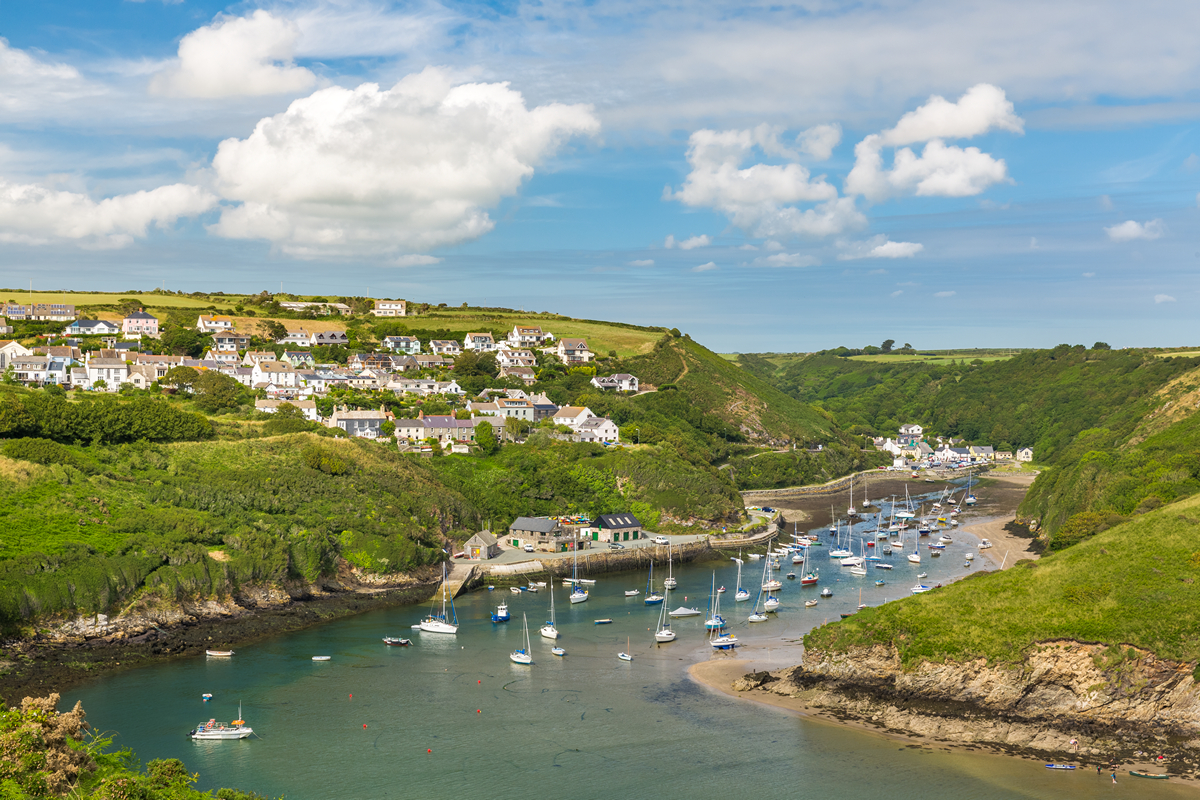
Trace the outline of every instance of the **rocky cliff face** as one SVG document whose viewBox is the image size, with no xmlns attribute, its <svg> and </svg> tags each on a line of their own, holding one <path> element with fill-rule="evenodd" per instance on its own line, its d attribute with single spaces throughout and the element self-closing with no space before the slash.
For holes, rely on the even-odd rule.
<svg viewBox="0 0 1200 800">
<path fill-rule="evenodd" d="M 1132 648 L 1113 648 L 1068 641 L 1045 642 L 1030 650 L 1019 665 L 988 665 L 982 661 L 966 663 L 922 663 L 914 668 L 902 669 L 897 651 L 886 645 L 846 652 L 806 651 L 803 665 L 778 672 L 753 674 L 733 684 L 736 690 L 760 689 L 804 699 L 810 705 L 885 728 L 951 742 L 987 743 L 1051 754 L 1066 752 L 1071 738 L 1080 740 L 1080 754 L 1107 755 L 1168 751 L 1188 767 L 1200 752 L 1200 693 L 1189 665 L 1157 659 L 1153 654 Z"/>
</svg>

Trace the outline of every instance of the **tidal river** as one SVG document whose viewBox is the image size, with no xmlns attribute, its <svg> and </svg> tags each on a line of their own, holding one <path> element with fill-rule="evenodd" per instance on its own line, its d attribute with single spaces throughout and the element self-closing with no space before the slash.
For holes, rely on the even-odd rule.
<svg viewBox="0 0 1200 800">
<path fill-rule="evenodd" d="M 549 617 L 549 586 L 537 594 L 479 591 L 456 601 L 460 632 L 452 637 L 410 630 L 428 607 L 391 608 L 240 648 L 232 659 L 191 659 L 111 675 L 67 694 L 63 707 L 82 699 L 91 723 L 144 760 L 175 756 L 201 775 L 200 788 L 231 786 L 298 800 L 400 798 L 641 798 L 697 800 L 786 796 L 832 800 L 886 797 L 890 800 L 968 800 L 972 798 L 1168 798 L 1193 796 L 1195 788 L 1119 776 L 1116 787 L 1093 771 L 1051 772 L 1038 763 L 999 756 L 925 748 L 735 700 L 691 682 L 685 668 L 699 660 L 730 657 L 707 646 L 701 616 L 674 621 L 679 640 L 656 646 L 652 636 L 660 608 L 623 595 L 625 589 L 646 589 L 646 573 L 601 574 L 587 602 L 570 606 L 564 587 L 554 587 L 563 658 L 555 657 L 536 629 Z M 856 579 L 817 549 L 813 561 L 836 595 L 807 610 L 802 602 L 818 592 L 785 579 L 778 618 L 751 626 L 746 621 L 754 601 L 734 603 L 736 568 L 730 561 L 676 567 L 679 584 L 668 603 L 706 608 L 715 567 L 723 614 L 758 662 L 781 666 L 799 661 L 798 640 L 806 630 L 863 602 L 871 605 L 906 595 L 918 570 L 898 555 L 884 587 L 874 586 L 881 571 Z M 236 719 L 239 704 L 257 739 L 194 743 L 185 734 L 200 721 Z M 923 562 L 928 584 L 964 574 L 962 552 L 975 544 L 959 533 L 955 553 Z M 522 615 L 529 619 L 534 665 L 513 665 L 507 655 L 522 643 Z M 763 561 L 747 561 L 741 581 L 756 590 Z M 508 602 L 513 621 L 493 625 L 489 615 L 500 601 Z M 380 641 L 386 635 L 411 637 L 414 646 L 392 649 Z M 617 660 L 628 645 L 632 663 Z"/>
</svg>

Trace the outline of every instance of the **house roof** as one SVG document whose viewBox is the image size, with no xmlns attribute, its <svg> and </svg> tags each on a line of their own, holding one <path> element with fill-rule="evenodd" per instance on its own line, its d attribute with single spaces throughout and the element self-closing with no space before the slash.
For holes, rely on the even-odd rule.
<svg viewBox="0 0 1200 800">
<path fill-rule="evenodd" d="M 638 527 L 642 527 L 641 523 L 631 514 L 626 513 L 620 514 L 600 515 L 598 519 L 600 527 L 610 529 L 622 529 Z"/>
<path fill-rule="evenodd" d="M 559 409 L 554 415 L 555 417 L 572 418 L 578 417 L 584 415 L 585 412 L 590 413 L 590 410 L 585 407 L 577 407 L 567 406 Z"/>
<path fill-rule="evenodd" d="M 540 533 L 548 533 L 554 530 L 558 525 L 557 521 L 544 517 L 518 517 L 509 527 L 510 530 L 530 531 Z"/>
<path fill-rule="evenodd" d="M 128 314 L 123 318 L 127 320 L 133 319 L 150 320 L 157 320 L 157 318 L 141 309 L 139 310 Z"/>
<path fill-rule="evenodd" d="M 294 368 L 291 364 L 270 360 L 264 359 L 256 362 L 255 367 L 261 372 L 295 372 Z"/>
<path fill-rule="evenodd" d="M 563 338 L 558 340 L 564 349 L 589 349 L 586 340 L 581 338 Z"/>
<path fill-rule="evenodd" d="M 479 532 L 467 540 L 466 544 L 469 545 L 474 541 L 478 542 L 489 547 L 497 544 L 497 538 L 487 530 Z"/>
<path fill-rule="evenodd" d="M 268 408 L 277 409 L 281 404 L 288 403 L 300 409 L 312 408 L 316 409 L 316 402 L 312 400 L 290 400 L 264 399 L 259 399 L 255 401 L 255 407 L 259 409 L 264 409 Z"/>
</svg>

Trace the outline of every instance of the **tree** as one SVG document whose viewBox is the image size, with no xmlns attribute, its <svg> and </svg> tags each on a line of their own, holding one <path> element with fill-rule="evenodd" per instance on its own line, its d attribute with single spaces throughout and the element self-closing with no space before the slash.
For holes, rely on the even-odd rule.
<svg viewBox="0 0 1200 800">
<path fill-rule="evenodd" d="M 1111 350 L 1112 348 L 1107 342 L 1097 341 L 1092 347 L 1093 350 Z"/>
<path fill-rule="evenodd" d="M 261 329 L 263 329 L 268 337 L 273 341 L 277 341 L 287 336 L 287 330 L 285 326 L 276 320 L 264 320 L 261 325 Z"/>
<path fill-rule="evenodd" d="M 92 385 L 94 389 L 102 390 L 106 389 L 108 385 L 104 379 L 99 379 L 94 381 Z"/>
<path fill-rule="evenodd" d="M 484 421 L 475 427 L 475 443 L 483 455 L 489 455 L 493 454 L 499 450 L 499 443 L 497 440 L 493 426 L 490 422 Z"/>
<path fill-rule="evenodd" d="M 506 435 L 510 440 L 514 442 L 520 437 L 528 433 L 531 427 L 529 423 L 514 417 L 507 417 L 504 426 Z"/>
<path fill-rule="evenodd" d="M 199 372 L 195 368 L 184 366 L 178 366 L 170 369 L 161 380 L 165 383 L 174 386 L 177 390 L 190 393 L 200 376 Z"/>
<path fill-rule="evenodd" d="M 387 438 L 394 437 L 396 426 L 394 421 L 390 420 L 385 420 L 380 427 L 380 436 Z"/>
<path fill-rule="evenodd" d="M 162 333 L 160 340 L 163 346 L 170 354 L 179 355 L 184 355 L 197 358 L 202 354 L 208 338 L 192 328 L 172 327 Z"/>
<path fill-rule="evenodd" d="M 235 379 L 227 375 L 209 370 L 198 376 L 194 384 L 194 389 L 197 393 L 196 405 L 204 411 L 210 413 L 238 407 L 241 401 L 242 387 Z"/>
<path fill-rule="evenodd" d="M 886 353 L 890 353 L 895 343 L 895 339 L 887 339 L 882 343 L 880 348 L 882 352 Z"/>
</svg>

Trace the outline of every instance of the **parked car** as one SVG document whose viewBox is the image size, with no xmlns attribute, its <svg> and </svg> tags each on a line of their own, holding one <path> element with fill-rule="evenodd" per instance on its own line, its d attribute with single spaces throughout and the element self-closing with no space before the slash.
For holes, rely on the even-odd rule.
<svg viewBox="0 0 1200 800">
<path fill-rule="evenodd" d="M 609 549 L 618 550 L 622 550 L 626 549 L 624 545 L 620 543 L 615 542 L 611 542 L 608 546 Z"/>
<path fill-rule="evenodd" d="M 527 543 L 523 545 L 523 550 L 528 553 L 534 553 L 534 545 Z"/>
<path fill-rule="evenodd" d="M 666 545 L 670 543 L 670 540 L 666 537 L 661 535 L 653 538 L 653 543 L 657 545 Z"/>
</svg>

